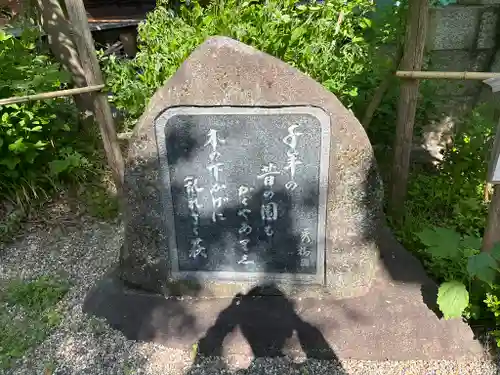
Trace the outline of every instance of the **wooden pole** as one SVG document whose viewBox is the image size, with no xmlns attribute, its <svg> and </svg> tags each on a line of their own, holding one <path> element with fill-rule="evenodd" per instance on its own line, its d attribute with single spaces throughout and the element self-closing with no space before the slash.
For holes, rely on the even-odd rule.
<svg viewBox="0 0 500 375">
<path fill-rule="evenodd" d="M 483 239 L 481 251 L 490 251 L 496 243 L 500 241 L 500 185 L 496 184 L 493 189 L 494 189 L 493 195 L 490 203 L 489 208 L 487 222 Z"/>
<path fill-rule="evenodd" d="M 398 71 L 394 74 L 398 77 L 402 78 L 423 79 L 446 79 L 469 80 L 484 80 L 492 78 L 500 78 L 500 73 L 488 72 L 453 72 L 431 71 Z"/>
<path fill-rule="evenodd" d="M 102 75 L 97 58 L 85 8 L 82 0 L 65 0 L 67 13 L 72 26 L 79 58 L 82 65 L 87 83 L 87 85 L 100 85 L 104 83 Z M 123 158 L 119 146 L 115 127 L 110 107 L 105 93 L 97 93 L 93 98 L 95 118 L 99 125 L 104 147 L 109 165 L 112 171 L 118 192 L 121 194 L 123 182 L 124 166 Z"/>
<path fill-rule="evenodd" d="M 388 212 L 394 219 L 398 220 L 402 212 L 406 194 L 409 170 L 410 155 L 412 144 L 413 131 L 419 87 L 419 81 L 414 79 L 404 79 L 401 83 L 397 111 L 396 133 L 392 173 L 390 185 L 390 192 Z M 400 66 L 402 70 L 419 71 L 422 67 L 427 31 L 429 4 L 429 0 L 410 0 L 408 12 L 403 57 Z"/>
<path fill-rule="evenodd" d="M 35 0 L 31 3 L 37 7 L 38 22 L 42 27 L 50 48 L 54 56 L 71 74 L 74 87 L 84 87 L 88 86 L 78 54 L 73 36 L 71 31 L 72 27 L 71 23 L 67 18 L 62 0 Z M 88 94 L 74 95 L 74 100 L 77 107 L 82 114 L 93 110 L 93 104 L 92 95 Z"/>
<path fill-rule="evenodd" d="M 96 85 L 79 88 L 68 89 L 31 95 L 17 97 L 13 97 L 4 99 L 0 99 L 0 106 L 5 105 L 25 102 L 39 100 L 44 100 L 59 97 L 76 95 L 77 94 L 93 92 L 102 90 L 106 86 L 103 84 L 99 85 Z"/>
<path fill-rule="evenodd" d="M 486 252 L 490 251 L 496 243 L 500 241 L 500 186 L 498 183 L 498 178 L 495 174 L 496 169 L 500 156 L 500 123 L 498 117 L 498 111 L 495 111 L 495 115 L 497 123 L 497 128 L 488 168 L 488 181 L 495 183 L 493 187 L 493 194 L 489 205 L 488 216 L 482 243 L 481 251 Z M 500 91 L 500 87 L 498 84 L 499 79 L 490 79 L 483 82 L 491 86 L 493 94 Z M 488 184 L 485 184 L 485 191 L 486 193 Z"/>
</svg>

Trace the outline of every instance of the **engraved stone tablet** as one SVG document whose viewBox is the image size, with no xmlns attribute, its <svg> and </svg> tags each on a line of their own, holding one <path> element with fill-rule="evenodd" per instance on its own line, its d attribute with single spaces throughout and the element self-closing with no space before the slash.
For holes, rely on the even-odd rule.
<svg viewBox="0 0 500 375">
<path fill-rule="evenodd" d="M 172 278 L 186 278 L 230 280 L 250 279 L 265 280 L 287 280 L 324 283 L 324 256 L 330 132 L 329 116 L 321 109 L 303 106 L 275 108 L 249 107 L 178 107 L 166 110 L 155 121 L 156 135 L 161 172 L 164 213 L 168 230 Z"/>
<path fill-rule="evenodd" d="M 266 280 L 272 280 L 289 295 L 317 297 L 325 295 L 345 298 L 365 295 L 373 282 L 379 257 L 377 231 L 383 224 L 381 184 L 370 143 L 362 126 L 334 95 L 312 79 L 283 62 L 229 38 L 214 36 L 195 50 L 163 87 L 156 92 L 135 128 L 129 147 L 125 171 L 125 238 L 120 257 L 120 275 L 129 285 L 167 295 L 193 294 L 231 298 L 238 292 L 245 292 Z"/>
</svg>

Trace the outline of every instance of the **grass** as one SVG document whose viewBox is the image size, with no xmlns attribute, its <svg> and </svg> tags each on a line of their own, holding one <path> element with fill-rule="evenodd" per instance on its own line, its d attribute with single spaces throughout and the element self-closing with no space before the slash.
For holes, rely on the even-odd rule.
<svg viewBox="0 0 500 375">
<path fill-rule="evenodd" d="M 60 323 L 62 316 L 57 304 L 69 290 L 69 282 L 63 278 L 56 276 L 41 276 L 31 281 L 13 280 L 0 285 L 0 370 L 7 370 L 30 349 L 42 342 L 50 332 L 54 328 Z"/>
</svg>

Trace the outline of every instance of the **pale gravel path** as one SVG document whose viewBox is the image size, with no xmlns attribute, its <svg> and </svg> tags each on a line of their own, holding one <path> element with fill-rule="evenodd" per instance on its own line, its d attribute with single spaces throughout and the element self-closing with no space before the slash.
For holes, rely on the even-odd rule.
<svg viewBox="0 0 500 375">
<path fill-rule="evenodd" d="M 44 367 L 50 362 L 56 369 L 53 374 L 64 375 L 82 374 L 129 375 L 135 374 L 160 375 L 213 375 L 242 373 L 251 363 L 251 359 L 243 356 L 230 356 L 222 363 L 211 362 L 200 366 L 192 366 L 189 350 L 183 351 L 146 343 L 139 343 L 127 340 L 120 332 L 114 331 L 98 320 L 87 316 L 82 311 L 82 304 L 86 293 L 94 284 L 116 261 L 123 236 L 123 228 L 118 224 L 100 223 L 85 221 L 76 228 L 67 228 L 50 232 L 40 230 L 29 233 L 21 240 L 0 250 L 0 279 L 9 279 L 15 277 L 29 278 L 40 275 L 66 271 L 74 285 L 59 306 L 65 310 L 65 318 L 60 326 L 37 348 L 20 361 L 15 368 L 5 373 L 9 375 L 44 375 Z M 305 375 L 485 375 L 500 375 L 492 362 L 448 361 L 411 361 L 403 362 L 343 361 L 345 370 L 337 370 L 327 364 L 316 361 L 309 362 L 301 366 L 284 360 L 260 360 L 252 364 L 247 374 L 272 375 L 276 374 Z"/>
</svg>

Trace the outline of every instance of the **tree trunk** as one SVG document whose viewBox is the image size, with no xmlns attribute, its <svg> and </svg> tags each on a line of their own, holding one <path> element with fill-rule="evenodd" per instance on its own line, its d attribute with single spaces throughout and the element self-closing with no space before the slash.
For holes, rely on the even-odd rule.
<svg viewBox="0 0 500 375">
<path fill-rule="evenodd" d="M 400 93 L 397 110 L 396 136 L 394 150 L 393 166 L 391 179 L 389 207 L 389 213 L 394 219 L 398 220 L 403 212 L 405 197 L 406 197 L 413 132 L 414 123 L 419 89 L 419 80 L 413 79 L 401 79 Z M 401 70 L 421 70 L 422 66 L 427 33 L 427 29 L 429 8 L 428 0 L 410 0 L 408 14 L 403 56 L 400 67 Z"/>
<path fill-rule="evenodd" d="M 55 57 L 63 66 L 67 70 L 71 73 L 74 86 L 79 87 L 83 87 L 87 86 L 85 76 L 75 45 L 72 32 L 71 25 L 66 15 L 65 8 L 58 0 L 36 0 L 36 5 L 40 20 L 41 25 L 47 35 L 50 48 Z M 75 102 L 80 112 L 85 113 L 92 112 L 93 106 L 93 101 L 91 95 L 87 94 L 74 95 Z"/>
</svg>

